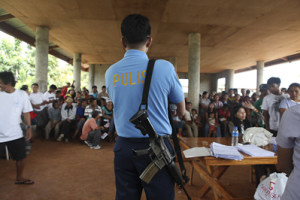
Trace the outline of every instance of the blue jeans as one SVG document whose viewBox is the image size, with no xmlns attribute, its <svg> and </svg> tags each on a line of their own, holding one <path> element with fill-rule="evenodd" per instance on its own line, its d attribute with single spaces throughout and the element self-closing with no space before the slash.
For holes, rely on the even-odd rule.
<svg viewBox="0 0 300 200">
<path fill-rule="evenodd" d="M 209 127 L 209 126 L 206 122 L 205 127 L 205 137 L 208 137 Z M 217 126 L 216 129 L 217 137 L 221 137 L 221 133 L 220 126 Z"/>
</svg>

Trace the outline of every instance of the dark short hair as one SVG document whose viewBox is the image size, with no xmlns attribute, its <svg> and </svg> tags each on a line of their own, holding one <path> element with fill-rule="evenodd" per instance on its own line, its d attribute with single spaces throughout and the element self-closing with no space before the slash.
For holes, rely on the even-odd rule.
<svg viewBox="0 0 300 200">
<path fill-rule="evenodd" d="M 92 118 L 96 118 L 100 113 L 99 111 L 95 110 L 94 110 L 91 115 L 92 115 Z"/>
<path fill-rule="evenodd" d="M 52 103 L 53 109 L 55 105 L 55 104 L 60 102 L 58 100 L 54 100 Z"/>
<path fill-rule="evenodd" d="M 33 87 L 31 86 L 35 86 L 39 87 L 38 83 L 34 83 L 30 86 Z"/>
<path fill-rule="evenodd" d="M 250 94 L 252 92 L 249 90 L 250 89 L 246 90 L 246 94 Z"/>
<path fill-rule="evenodd" d="M 293 83 L 289 85 L 288 89 L 289 91 L 292 87 L 296 87 L 300 88 L 300 84 L 298 83 Z"/>
<path fill-rule="evenodd" d="M 87 102 L 87 100 L 85 99 L 80 99 L 80 103 Z"/>
<path fill-rule="evenodd" d="M 58 94 L 61 93 L 61 90 L 58 90 L 54 93 Z"/>
<path fill-rule="evenodd" d="M 186 105 L 191 104 L 191 102 L 186 102 Z"/>
<path fill-rule="evenodd" d="M 93 88 L 92 89 L 96 88 L 97 90 L 97 86 L 95 85 L 91 87 Z"/>
<path fill-rule="evenodd" d="M 140 44 L 145 42 L 149 38 L 151 33 L 151 29 L 150 22 L 148 18 L 139 14 L 131 14 L 124 18 L 121 25 L 121 32 L 124 39 L 127 44 Z"/>
<path fill-rule="evenodd" d="M 57 86 L 53 84 L 51 86 L 50 84 L 50 89 L 52 89 L 57 90 Z"/>
<path fill-rule="evenodd" d="M 268 79 L 267 84 L 268 85 L 276 84 L 280 85 L 281 83 L 281 79 L 278 77 L 272 77 Z"/>
<path fill-rule="evenodd" d="M 25 91 L 28 89 L 28 85 L 21 85 L 23 86 L 19 89 Z"/>
<path fill-rule="evenodd" d="M 261 84 L 259 87 L 259 91 L 262 92 L 269 90 L 268 89 L 268 85 L 266 84 Z"/>
<path fill-rule="evenodd" d="M 209 93 L 206 91 L 204 91 L 203 94 L 203 96 Z"/>
<path fill-rule="evenodd" d="M 102 89 L 106 88 L 105 84 L 104 86 L 103 84 Z"/>
<path fill-rule="evenodd" d="M 10 85 L 14 87 L 16 83 L 16 81 L 12 72 L 8 71 L 3 71 L 5 72 L 0 72 L 0 78 L 5 85 L 12 84 Z"/>
</svg>

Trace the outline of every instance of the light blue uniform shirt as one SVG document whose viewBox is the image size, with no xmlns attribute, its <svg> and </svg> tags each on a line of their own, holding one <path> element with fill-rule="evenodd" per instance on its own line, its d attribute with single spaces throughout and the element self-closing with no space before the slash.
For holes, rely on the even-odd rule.
<svg viewBox="0 0 300 200">
<path fill-rule="evenodd" d="M 125 54 L 124 58 L 110 67 L 107 71 L 105 75 L 106 84 L 108 93 L 114 105 L 114 115 L 116 131 L 120 137 L 135 138 L 148 137 L 148 135 L 144 136 L 140 133 L 140 130 L 136 129 L 133 124 L 128 121 L 138 110 L 141 103 L 144 84 L 148 62 L 149 60 L 145 52 L 137 50 L 128 50 Z M 180 83 L 173 66 L 170 62 L 163 60 L 156 60 L 153 71 L 148 100 L 148 112 L 149 118 L 156 132 L 161 135 L 171 134 L 172 130 L 169 122 L 168 113 L 168 103 L 169 101 L 176 104 L 184 100 L 184 94 Z"/>
</svg>

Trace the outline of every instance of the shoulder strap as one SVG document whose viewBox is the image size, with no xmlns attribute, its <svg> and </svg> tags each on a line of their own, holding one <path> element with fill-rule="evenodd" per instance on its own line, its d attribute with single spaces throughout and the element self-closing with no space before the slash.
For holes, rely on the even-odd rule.
<svg viewBox="0 0 300 200">
<path fill-rule="evenodd" d="M 149 60 L 147 68 L 145 81 L 144 84 L 142 100 L 141 104 L 139 108 L 140 111 L 141 109 L 142 108 L 140 107 L 145 106 L 145 110 L 147 110 L 148 104 L 148 96 L 151 82 L 153 69 L 154 69 L 155 59 L 150 59 L 152 60 Z"/>
</svg>

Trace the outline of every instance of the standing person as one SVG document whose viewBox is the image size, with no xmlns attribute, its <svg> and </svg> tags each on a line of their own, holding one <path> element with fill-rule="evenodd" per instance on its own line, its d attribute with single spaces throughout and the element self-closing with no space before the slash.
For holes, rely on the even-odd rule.
<svg viewBox="0 0 300 200">
<path fill-rule="evenodd" d="M 243 87 L 241 90 L 241 97 L 240 98 L 242 102 L 245 102 L 246 91 Z"/>
<path fill-rule="evenodd" d="M 272 77 L 268 79 L 267 83 L 270 94 L 266 96 L 263 100 L 262 107 L 261 107 L 264 112 L 264 116 L 265 128 L 272 133 L 276 138 L 280 120 L 280 114 L 279 107 L 280 103 L 283 99 L 289 97 L 285 94 L 282 94 L 279 89 L 281 81 L 280 78 L 274 77 Z"/>
<path fill-rule="evenodd" d="M 214 104 L 216 111 L 217 111 L 223 107 L 223 103 L 224 102 L 220 101 L 220 98 L 218 94 L 215 94 L 213 104 L 214 102 Z"/>
<path fill-rule="evenodd" d="M 31 87 L 32 87 L 32 93 L 30 93 L 29 98 L 32 105 L 34 111 L 37 115 L 37 120 L 38 126 L 43 127 L 48 123 L 48 112 L 46 107 L 47 101 L 44 96 L 43 93 L 39 92 L 39 86 L 37 83 L 33 83 Z"/>
<path fill-rule="evenodd" d="M 261 93 L 259 98 L 260 99 L 256 101 L 253 105 L 261 114 L 264 114 L 264 112 L 261 107 L 263 102 L 264 97 L 268 95 L 269 93 L 269 92 L 267 84 L 261 84 L 259 87 L 260 93 Z M 261 127 L 265 127 L 265 123 L 264 120 L 258 125 Z M 256 114 L 253 112 L 250 114 L 253 116 Z"/>
<path fill-rule="evenodd" d="M 97 98 L 99 100 L 102 98 L 106 99 L 109 98 L 109 97 L 106 91 L 106 87 L 104 84 L 102 87 L 102 92 L 100 93 L 99 94 Z"/>
<path fill-rule="evenodd" d="M 92 91 L 89 95 L 93 96 L 96 100 L 98 96 L 97 86 L 95 85 L 93 86 L 92 87 Z"/>
<path fill-rule="evenodd" d="M 52 105 L 53 101 L 57 99 L 56 96 L 55 91 L 56 93 L 57 88 L 56 85 L 52 85 L 50 86 L 48 91 L 44 93 L 44 98 L 47 102 L 46 107 L 47 105 L 48 109 L 52 107 Z"/>
<path fill-rule="evenodd" d="M 133 124 L 128 122 L 131 117 L 138 111 L 142 98 L 145 74 L 149 59 L 146 54 L 152 42 L 150 22 L 147 18 L 141 15 L 134 14 L 126 17 L 123 21 L 121 26 L 122 38 L 122 44 L 126 51 L 124 58 L 110 67 L 106 72 L 105 76 L 108 93 L 115 107 L 114 112 L 115 125 L 118 135 L 114 149 L 115 155 L 114 164 L 116 181 L 116 200 L 137 200 L 141 198 L 142 189 L 144 189 L 147 199 L 164 200 L 174 200 L 174 183 L 166 167 L 162 168 L 154 177 L 149 184 L 142 182 L 139 177 L 146 167 L 151 163 L 151 159 L 147 156 L 135 157 L 132 152 L 132 149 L 143 149 L 149 147 L 149 140 L 148 135 L 144 136 L 139 131 Z M 178 113 L 181 118 L 185 110 L 184 101 L 184 96 L 181 84 L 178 79 L 174 68 L 170 62 L 163 60 L 157 60 L 155 63 L 149 92 L 148 103 L 148 112 L 149 118 L 154 128 L 159 135 L 164 136 L 170 135 L 172 131 L 169 121 L 168 114 L 168 100 L 176 104 Z M 170 143 L 166 141 L 166 145 L 169 147 Z"/>
<path fill-rule="evenodd" d="M 300 142 L 299 144 L 300 136 L 300 125 L 299 121 L 300 117 L 300 105 L 296 105 L 288 109 L 283 116 L 281 120 L 278 132 L 278 136 L 276 137 L 276 141 L 278 145 L 278 168 L 279 172 L 285 172 L 289 178 L 286 185 L 285 190 L 280 200 L 289 200 L 300 199 L 299 187 L 300 181 Z"/>
<path fill-rule="evenodd" d="M 279 106 L 280 110 L 280 115 L 282 116 L 285 111 L 291 107 L 296 105 L 299 104 L 300 104 L 300 84 L 298 83 L 293 83 L 289 86 L 288 90 L 289 98 L 283 99 L 280 104 Z"/>
<path fill-rule="evenodd" d="M 11 156 L 16 162 L 16 179 L 15 184 L 24 184 L 26 185 L 35 183 L 31 180 L 23 177 L 23 173 L 25 165 L 26 152 L 25 148 L 26 142 L 30 140 L 32 136 L 31 128 L 30 113 L 32 111 L 32 107 L 27 94 L 23 91 L 17 90 L 14 88 L 16 82 L 14 77 L 11 72 L 0 72 L 0 97 L 1 101 L 0 106 L 0 142 L 7 146 L 9 152 Z M 20 125 L 22 112 L 23 114 L 25 123 L 27 127 L 26 137 L 24 139 L 23 133 Z"/>
</svg>

